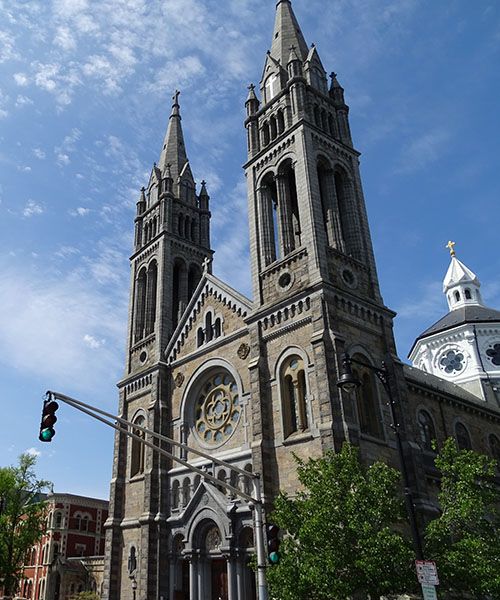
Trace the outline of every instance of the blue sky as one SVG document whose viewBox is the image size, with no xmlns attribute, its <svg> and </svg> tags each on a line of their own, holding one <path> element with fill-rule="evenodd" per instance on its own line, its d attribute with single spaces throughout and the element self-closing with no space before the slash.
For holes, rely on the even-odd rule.
<svg viewBox="0 0 500 600">
<path fill-rule="evenodd" d="M 180 88 L 184 131 L 195 179 L 206 179 L 211 197 L 215 273 L 246 294 L 250 295 L 245 184 L 241 166 L 245 160 L 244 103 L 249 82 L 258 83 L 275 21 L 273 0 L 0 0 L 0 380 L 4 423 L 0 445 L 0 465 L 11 464 L 24 449 L 39 453 L 39 475 L 54 481 L 56 490 L 107 497 L 112 463 L 112 433 L 66 406 L 61 408 L 53 444 L 39 444 L 37 436 L 43 392 L 50 387 L 114 411 L 117 405 L 116 383 L 122 374 L 135 201 L 160 150 L 175 87 Z M 500 308 L 500 255 L 498 248 L 500 181 L 500 4 L 495 0 L 348 0 L 296 0 L 292 3 L 308 43 L 316 43 L 326 69 L 336 71 L 345 89 L 356 147 L 362 152 L 362 175 L 384 300 L 399 313 L 395 327 L 399 353 L 404 359 L 415 337 L 447 311 L 440 285 L 450 260 L 444 247 L 449 238 L 457 242 L 457 255 L 480 276 L 486 303 Z"/>
</svg>

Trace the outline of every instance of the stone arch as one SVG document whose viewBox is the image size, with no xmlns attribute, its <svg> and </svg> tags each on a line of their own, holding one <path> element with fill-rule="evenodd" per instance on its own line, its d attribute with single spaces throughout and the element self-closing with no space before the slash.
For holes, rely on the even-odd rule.
<svg viewBox="0 0 500 600">
<path fill-rule="evenodd" d="M 336 201 L 338 208 L 340 231 L 341 236 L 345 253 L 359 259 L 360 257 L 360 226 L 354 187 L 354 183 L 352 177 L 347 169 L 338 162 L 334 167 L 334 185 Z"/>
<path fill-rule="evenodd" d="M 260 232 L 259 237 L 260 246 L 259 250 L 263 267 L 268 266 L 280 256 L 277 213 L 277 205 L 278 201 L 277 188 L 274 172 L 268 169 L 260 179 L 258 186 L 258 206 L 259 228 Z"/>
<path fill-rule="evenodd" d="M 299 347 L 293 346 L 286 348 L 279 357 L 275 366 L 275 379 L 278 383 L 278 391 L 282 430 L 284 438 L 294 433 L 310 429 L 312 421 L 311 409 L 309 400 L 310 396 L 310 383 L 308 375 L 309 365 L 309 358 L 306 352 Z"/>
<path fill-rule="evenodd" d="M 373 371 L 360 365 L 353 363 L 352 368 L 362 385 L 357 388 L 356 393 L 356 412 L 361 433 L 380 439 L 385 439 L 385 434 L 381 409 L 380 394 L 376 377 Z M 372 366 L 375 362 L 370 352 L 362 345 L 356 345 L 348 349 L 349 354 L 355 358 Z"/>
</svg>

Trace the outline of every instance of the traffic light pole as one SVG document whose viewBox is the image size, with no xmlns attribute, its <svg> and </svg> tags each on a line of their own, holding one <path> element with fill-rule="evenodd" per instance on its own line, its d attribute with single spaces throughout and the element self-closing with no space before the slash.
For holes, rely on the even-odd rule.
<svg viewBox="0 0 500 600">
<path fill-rule="evenodd" d="M 259 474 L 249 472 L 208 454 L 202 451 L 112 414 L 98 408 L 57 392 L 47 391 L 47 399 L 56 399 L 84 413 L 150 448 L 157 453 L 178 463 L 217 486 L 221 486 L 248 502 L 250 506 L 254 511 L 254 526 L 257 557 L 258 600 L 268 600 L 267 580 L 265 575 L 266 565 L 266 559 L 264 537 L 264 507 L 262 498 L 261 481 Z M 139 431 L 159 441 L 178 447 L 208 460 L 213 463 L 244 476 L 253 479 L 253 497 L 224 481 L 219 479 L 138 435 L 133 431 Z M 103 417 L 108 417 L 111 421 Z"/>
</svg>

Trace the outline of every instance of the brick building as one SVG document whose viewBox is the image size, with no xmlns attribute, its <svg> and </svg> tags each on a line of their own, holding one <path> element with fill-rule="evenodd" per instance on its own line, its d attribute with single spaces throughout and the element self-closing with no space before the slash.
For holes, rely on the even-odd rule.
<svg viewBox="0 0 500 600">
<path fill-rule="evenodd" d="M 54 493 L 45 497 L 48 507 L 47 532 L 37 546 L 33 547 L 26 557 L 23 579 L 17 596 L 31 600 L 65 600 L 70 598 L 72 594 L 86 590 L 101 591 L 105 537 L 103 525 L 108 516 L 108 501 L 67 494 Z"/>
<path fill-rule="evenodd" d="M 265 501 L 268 507 L 279 490 L 292 492 L 298 487 L 293 453 L 305 459 L 339 447 L 347 440 L 359 447 L 364 461 L 380 459 L 397 466 L 396 444 L 384 390 L 371 370 L 359 366 L 356 373 L 363 384 L 354 398 L 340 391 L 337 385 L 343 352 L 374 366 L 385 362 L 407 440 L 403 449 L 420 519 L 435 514 L 437 478 L 430 441 L 455 435 L 461 444 L 489 454 L 500 434 L 500 415 L 495 371 L 479 373 L 480 361 L 476 360 L 474 373 L 485 385 L 457 385 L 458 378 L 447 370 L 461 352 L 474 352 L 474 343 L 441 349 L 435 371 L 420 369 L 426 359 L 418 346 L 417 366 L 404 365 L 397 355 L 393 332 L 394 312 L 386 306 L 380 292 L 361 181 L 359 153 L 353 145 L 343 87 L 333 72 L 330 85 L 317 48 L 307 45 L 289 0 L 278 0 L 271 49 L 264 57 L 264 70 L 259 93 L 251 85 L 246 105 L 248 211 L 253 295 L 251 301 L 211 273 L 210 200 L 205 181 L 198 192 L 184 144 L 178 92 L 174 97 L 168 128 L 159 159 L 137 203 L 125 375 L 120 384 L 119 415 L 205 451 L 245 470 L 261 473 Z M 254 550 L 252 507 L 176 464 L 159 457 L 139 443 L 117 433 L 106 538 L 104 596 L 108 600 L 174 600 L 254 600 L 256 586 L 248 562 Z M 249 478 L 180 452 L 180 456 L 239 488 L 248 491 Z M 499 317 L 488 311 L 488 350 L 496 358 L 500 344 Z M 447 320 L 446 336 L 453 336 L 452 324 L 463 326 L 468 321 Z"/>
</svg>

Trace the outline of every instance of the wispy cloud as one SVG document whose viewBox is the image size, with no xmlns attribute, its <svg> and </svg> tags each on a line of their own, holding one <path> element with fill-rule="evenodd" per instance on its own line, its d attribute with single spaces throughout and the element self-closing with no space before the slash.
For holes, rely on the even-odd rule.
<svg viewBox="0 0 500 600">
<path fill-rule="evenodd" d="M 45 211 L 41 204 L 38 203 L 33 200 L 29 200 L 23 209 L 22 213 L 24 217 L 29 218 L 33 216 L 42 214 Z"/>
<path fill-rule="evenodd" d="M 437 161 L 441 158 L 446 147 L 450 139 L 450 133 L 441 129 L 438 129 L 425 133 L 410 140 L 408 144 L 402 148 L 402 152 L 399 163 L 396 170 L 401 173 L 408 173 L 417 171 Z"/>
<path fill-rule="evenodd" d="M 74 217 L 83 217 L 88 215 L 92 211 L 88 208 L 83 207 L 79 207 L 71 210 L 70 209 L 69 214 Z"/>
</svg>

